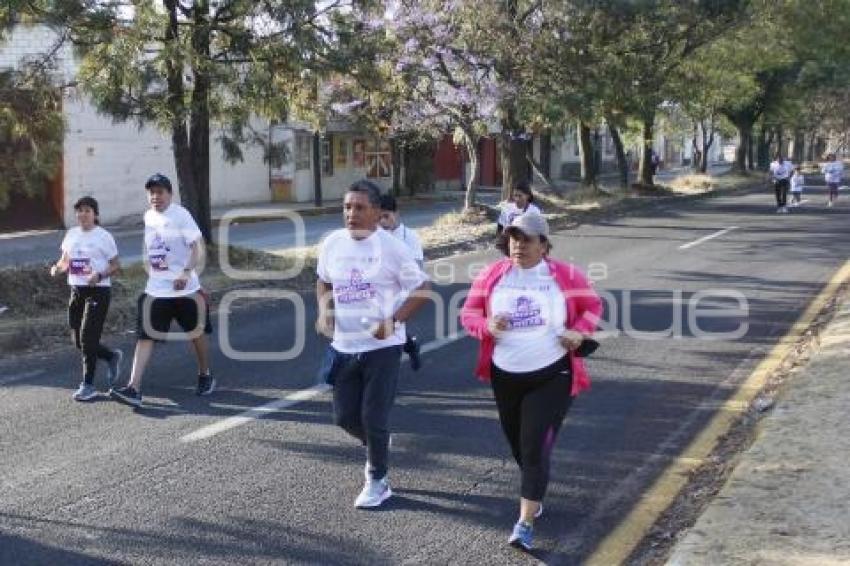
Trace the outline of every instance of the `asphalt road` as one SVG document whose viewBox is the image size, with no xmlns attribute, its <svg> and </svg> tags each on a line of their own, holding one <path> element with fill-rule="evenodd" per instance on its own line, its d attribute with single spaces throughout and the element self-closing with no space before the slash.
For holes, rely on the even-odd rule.
<svg viewBox="0 0 850 566">
<path fill-rule="evenodd" d="M 417 374 L 404 365 L 394 423 L 391 480 L 396 495 L 379 511 L 357 511 L 351 505 L 362 484 L 363 450 L 331 424 L 328 393 L 317 394 L 256 419 L 221 421 L 313 386 L 321 345 L 309 330 L 314 309 L 312 296 L 304 297 L 306 316 L 301 320 L 291 302 L 241 300 L 229 311 L 229 333 L 222 332 L 223 315 L 217 317 L 213 365 L 221 390 L 204 400 L 193 395 L 195 369 L 185 344 L 161 345 L 143 386 L 146 407 L 136 412 L 107 400 L 83 406 L 69 398 L 79 379 L 77 355 L 68 350 L 0 360 L 0 564 L 185 564 L 282 563 L 373 564 L 421 563 L 522 564 L 538 559 L 551 564 L 580 564 L 622 519 L 659 474 L 678 455 L 847 258 L 850 202 L 826 209 L 822 187 L 808 193 L 809 203 L 787 215 L 775 215 L 769 191 L 663 205 L 653 210 L 556 234 L 554 255 L 587 268 L 607 302 L 606 339 L 589 363 L 594 387 L 575 402 L 558 440 L 544 518 L 535 525 L 535 553 L 530 557 L 505 545 L 517 513 L 518 475 L 500 431 L 490 390 L 471 377 L 477 344 L 470 338 L 451 339 L 457 325 L 452 308 L 468 285 L 468 271 L 497 257 L 492 251 L 456 257 L 430 264 L 443 306 L 426 308 L 414 325 L 423 343 L 434 343 Z M 299 330 L 306 340 L 302 355 L 288 361 L 238 361 L 222 355 L 224 335 L 236 350 L 280 352 L 295 344 Z M 130 353 L 132 335 L 105 338 Z M 739 338 L 714 339 L 743 325 L 745 332 Z M 735 314 L 736 298 L 743 298 L 747 312 Z M 716 308 L 714 318 L 699 309 Z"/>
</svg>

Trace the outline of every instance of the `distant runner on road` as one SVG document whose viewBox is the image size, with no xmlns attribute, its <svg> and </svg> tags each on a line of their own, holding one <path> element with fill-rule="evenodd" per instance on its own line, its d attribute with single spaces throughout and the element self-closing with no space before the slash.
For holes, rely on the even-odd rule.
<svg viewBox="0 0 850 566">
<path fill-rule="evenodd" d="M 524 181 L 520 181 L 514 184 L 511 196 L 511 200 L 501 204 L 501 212 L 497 224 L 497 233 L 501 234 L 504 229 L 511 224 L 514 218 L 528 212 L 534 212 L 541 215 L 541 209 L 534 202 L 534 195 L 528 183 Z"/>
<path fill-rule="evenodd" d="M 793 164 L 789 161 L 784 159 L 781 154 L 776 153 L 775 159 L 770 165 L 770 171 L 775 192 L 775 196 L 777 205 L 776 213 L 788 213 L 787 202 L 787 196 L 790 185 L 790 178 L 794 169 Z"/>
<path fill-rule="evenodd" d="M 827 161 L 821 164 L 821 168 L 828 188 L 828 195 L 827 206 L 832 207 L 838 196 L 838 188 L 842 181 L 844 169 L 844 165 L 842 161 L 837 161 L 835 153 L 831 153 L 827 155 Z"/>
</svg>

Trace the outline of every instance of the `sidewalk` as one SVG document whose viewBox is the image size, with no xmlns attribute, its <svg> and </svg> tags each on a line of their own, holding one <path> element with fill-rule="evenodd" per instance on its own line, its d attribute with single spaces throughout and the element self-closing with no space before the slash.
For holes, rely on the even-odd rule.
<svg viewBox="0 0 850 566">
<path fill-rule="evenodd" d="M 846 300 L 822 334 L 820 348 L 792 380 L 772 413 L 763 420 L 757 440 L 743 456 L 724 487 L 674 549 L 668 564 L 674 566 L 756 564 L 810 565 L 815 566 L 850 564 L 850 408 L 850 298 Z"/>
</svg>

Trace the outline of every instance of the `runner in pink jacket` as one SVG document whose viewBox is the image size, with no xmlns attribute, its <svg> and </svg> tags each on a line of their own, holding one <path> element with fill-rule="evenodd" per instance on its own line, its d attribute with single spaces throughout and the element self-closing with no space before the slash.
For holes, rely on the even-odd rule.
<svg viewBox="0 0 850 566">
<path fill-rule="evenodd" d="M 574 396 L 589 387 L 589 378 L 581 355 L 594 343 L 589 337 L 596 329 L 602 310 L 602 303 L 578 267 L 547 258 L 550 249 L 548 224 L 540 214 L 528 213 L 516 218 L 500 237 L 498 247 L 509 257 L 498 261 L 486 268 L 474 281 L 461 313 L 461 322 L 468 333 L 481 341 L 475 373 L 480 379 L 491 382 L 502 428 L 510 444 L 513 455 L 520 467 L 522 478 L 520 516 L 509 539 L 511 545 L 527 550 L 532 548 L 532 523 L 542 512 L 542 501 L 548 484 L 551 452 L 557 435 Z"/>
</svg>

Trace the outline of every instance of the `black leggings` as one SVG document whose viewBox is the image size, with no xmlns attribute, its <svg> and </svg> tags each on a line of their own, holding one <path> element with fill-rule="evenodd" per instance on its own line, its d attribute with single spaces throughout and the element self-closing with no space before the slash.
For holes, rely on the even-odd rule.
<svg viewBox="0 0 850 566">
<path fill-rule="evenodd" d="M 84 379 L 85 383 L 92 385 L 95 373 L 97 359 L 111 360 L 114 354 L 100 343 L 104 323 L 108 312 L 111 296 L 111 291 L 109 287 L 75 287 L 71 287 L 71 293 L 68 311 L 68 318 L 73 342 L 76 348 L 81 350 Z"/>
<path fill-rule="evenodd" d="M 571 390 L 572 376 L 568 355 L 549 366 L 529 373 L 516 373 L 506 372 L 492 364 L 492 386 L 502 428 L 509 442 L 513 455 L 521 470 L 521 497 L 534 501 L 542 501 L 549 481 L 550 457 L 560 428 L 572 401 Z"/>
<path fill-rule="evenodd" d="M 777 206 L 782 207 L 786 206 L 787 202 L 787 196 L 789 189 L 790 185 L 788 179 L 781 179 L 774 181 L 775 194 L 776 198 Z"/>
</svg>

